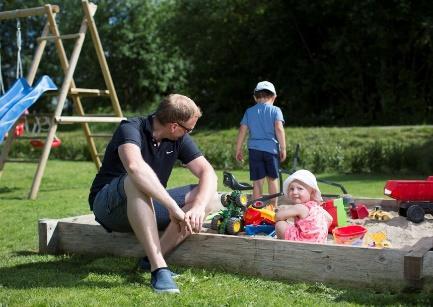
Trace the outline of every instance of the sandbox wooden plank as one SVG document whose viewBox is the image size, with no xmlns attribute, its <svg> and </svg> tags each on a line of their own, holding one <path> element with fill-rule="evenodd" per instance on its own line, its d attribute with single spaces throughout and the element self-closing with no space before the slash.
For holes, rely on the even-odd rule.
<svg viewBox="0 0 433 307">
<path fill-rule="evenodd" d="M 230 236 L 224 235 L 201 234 L 195 235 L 178 247 L 176 251 L 169 259 L 183 265 L 187 265 L 193 262 L 194 266 L 209 267 L 220 267 L 229 271 L 241 272 L 273 278 L 340 283 L 352 282 L 360 285 L 365 284 L 369 285 L 397 280 L 403 281 L 403 252 L 399 250 L 382 250 L 347 246 L 342 246 L 293 242 L 272 239 Z"/>
<path fill-rule="evenodd" d="M 169 263 L 189 266 L 209 268 L 221 268 L 228 271 L 279 279 L 324 282 L 328 282 L 356 287 L 363 286 L 378 286 L 388 288 L 399 288 L 409 285 L 404 275 L 404 258 L 408 251 L 403 249 L 378 249 L 347 246 L 284 241 L 263 237 L 249 237 L 202 233 L 192 235 L 173 252 L 168 258 Z M 39 221 L 40 249 L 41 253 L 67 253 L 137 257 L 143 256 L 144 252 L 133 234 L 109 233 L 94 221 L 93 215 L 82 216 L 57 220 L 43 220 Z M 428 251 L 423 258 L 423 278 L 433 285 L 433 251 Z"/>
</svg>

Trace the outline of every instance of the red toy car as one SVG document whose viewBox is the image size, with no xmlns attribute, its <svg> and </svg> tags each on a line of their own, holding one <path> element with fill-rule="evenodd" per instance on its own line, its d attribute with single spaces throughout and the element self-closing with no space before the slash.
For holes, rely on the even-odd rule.
<svg viewBox="0 0 433 307">
<path fill-rule="evenodd" d="M 433 214 L 433 176 L 429 176 L 426 180 L 391 180 L 387 181 L 384 190 L 384 194 L 397 200 L 399 207 L 399 215 L 407 217 L 407 219 L 415 223 L 423 222 L 425 213 Z"/>
</svg>

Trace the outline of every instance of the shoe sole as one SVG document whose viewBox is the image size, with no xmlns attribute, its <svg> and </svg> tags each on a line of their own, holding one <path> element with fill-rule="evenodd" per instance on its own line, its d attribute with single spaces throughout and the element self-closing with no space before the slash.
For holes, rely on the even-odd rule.
<svg viewBox="0 0 433 307">
<path fill-rule="evenodd" d="M 176 294 L 180 293 L 179 289 L 166 289 L 160 290 L 162 289 L 157 289 L 153 288 L 153 290 L 157 293 L 165 293 Z"/>
</svg>

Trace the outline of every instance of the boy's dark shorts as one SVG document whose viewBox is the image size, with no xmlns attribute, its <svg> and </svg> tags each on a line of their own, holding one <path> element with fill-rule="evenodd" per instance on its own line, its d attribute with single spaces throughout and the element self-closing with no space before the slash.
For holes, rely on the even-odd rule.
<svg viewBox="0 0 433 307">
<path fill-rule="evenodd" d="M 126 195 L 124 189 L 124 182 L 126 175 L 113 179 L 110 183 L 105 185 L 96 195 L 93 205 L 93 211 L 95 216 L 95 220 L 103 226 L 107 231 L 126 232 L 133 232 L 127 216 L 127 204 Z M 168 210 L 162 205 L 155 200 L 153 200 L 158 229 L 163 230 L 167 227 L 170 221 Z M 198 185 L 192 184 L 194 185 L 189 185 L 167 190 L 170 195 L 182 209 L 185 204 L 185 195 Z"/>
<path fill-rule="evenodd" d="M 278 178 L 279 166 L 279 157 L 277 154 L 273 154 L 268 152 L 251 149 L 249 149 L 249 162 L 250 176 L 250 180 L 258 180 L 262 179 L 266 177 L 274 178 Z"/>
</svg>

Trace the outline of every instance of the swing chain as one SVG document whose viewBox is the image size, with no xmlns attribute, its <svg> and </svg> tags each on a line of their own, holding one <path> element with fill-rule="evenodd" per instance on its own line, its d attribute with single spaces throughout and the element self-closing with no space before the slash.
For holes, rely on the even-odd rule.
<svg viewBox="0 0 433 307">
<path fill-rule="evenodd" d="M 21 31 L 21 26 L 20 21 L 21 20 L 17 19 L 17 29 L 16 33 L 17 45 L 17 64 L 16 77 L 17 79 L 22 78 L 23 74 L 22 64 L 21 53 L 22 42 Z"/>
<path fill-rule="evenodd" d="M 2 74 L 2 60 L 1 53 L 2 49 L 1 42 L 0 40 L 0 87 L 1 95 L 5 94 L 4 84 Z"/>
</svg>

